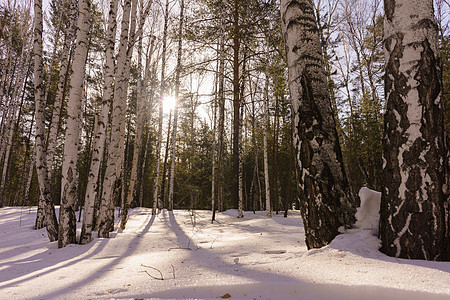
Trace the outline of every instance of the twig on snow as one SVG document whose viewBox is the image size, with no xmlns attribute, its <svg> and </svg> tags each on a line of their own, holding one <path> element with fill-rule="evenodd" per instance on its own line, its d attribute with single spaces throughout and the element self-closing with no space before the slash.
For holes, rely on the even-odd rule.
<svg viewBox="0 0 450 300">
<path fill-rule="evenodd" d="M 219 235 L 217 235 L 217 236 L 213 241 L 210 246 L 210 249 L 213 249 L 213 245 L 216 240 L 218 239 Z"/>
<path fill-rule="evenodd" d="M 173 265 L 171 264 L 173 276 L 173 279 L 175 279 L 175 269 Z"/>
<path fill-rule="evenodd" d="M 162 272 L 158 269 L 150 266 L 148 266 L 141 264 L 141 266 L 148 268 L 153 269 L 157 271 L 158 271 L 161 276 L 160 278 L 153 276 L 146 271 L 143 272 L 147 273 L 147 275 L 157 280 L 164 280 Z"/>
</svg>

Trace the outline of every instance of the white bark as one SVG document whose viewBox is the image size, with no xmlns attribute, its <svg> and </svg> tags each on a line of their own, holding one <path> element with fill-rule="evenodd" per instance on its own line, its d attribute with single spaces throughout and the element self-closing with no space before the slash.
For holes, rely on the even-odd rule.
<svg viewBox="0 0 450 300">
<path fill-rule="evenodd" d="M 98 233 L 99 237 L 105 238 L 109 237 L 109 233 L 114 227 L 113 221 L 114 201 L 113 202 L 115 184 L 119 177 L 122 165 L 123 149 L 123 128 L 125 121 L 124 114 L 125 110 L 123 97 L 126 95 L 125 82 L 129 78 L 125 78 L 128 42 L 128 33 L 131 10 L 131 0 L 125 0 L 122 19 L 119 51 L 117 61 L 115 82 L 111 128 L 111 140 L 109 146 L 108 153 L 107 166 L 103 183 L 103 192 L 100 209 L 99 219 L 99 229 Z"/>
<path fill-rule="evenodd" d="M 184 17 L 184 0 L 181 0 L 180 7 L 180 20 L 178 36 L 178 43 L 177 64 L 176 68 L 175 89 L 175 97 L 176 103 L 174 109 L 174 116 L 172 134 L 171 164 L 170 170 L 169 183 L 169 211 L 173 210 L 174 204 L 174 181 L 175 171 L 176 149 L 177 133 L 178 111 L 179 96 L 180 82 L 180 76 L 182 65 L 181 66 L 182 50 L 182 37 Z"/>
<path fill-rule="evenodd" d="M 136 37 L 134 39 L 138 41 L 138 71 L 137 104 L 136 138 L 134 142 L 133 157 L 131 175 L 129 186 L 126 195 L 126 201 L 122 215 L 121 226 L 120 224 L 121 229 L 125 229 L 128 214 L 128 210 L 135 194 L 135 184 L 137 175 L 139 155 L 140 155 L 142 142 L 143 121 L 145 105 L 143 97 L 144 93 L 143 89 L 141 76 L 142 70 L 142 34 L 144 25 L 153 1 L 149 1 L 144 12 L 141 5 L 141 12 L 140 20 Z M 125 187 L 123 184 L 123 190 Z"/>
<path fill-rule="evenodd" d="M 416 0 L 404 1 L 385 0 L 384 42 L 386 62 L 385 91 L 387 102 L 384 120 L 385 135 L 383 141 L 383 168 L 384 188 L 382 192 L 380 223 L 380 235 L 382 242 L 382 251 L 391 256 L 413 259 L 440 260 L 450 260 L 450 239 L 448 219 L 449 191 L 449 151 L 447 143 L 448 139 L 444 126 L 444 106 L 442 98 L 442 76 L 437 27 L 435 23 L 432 0 L 420 1 Z"/>
<path fill-rule="evenodd" d="M 243 171 L 242 150 L 242 130 L 243 108 L 243 104 L 241 104 L 240 113 L 239 124 L 238 145 L 238 158 L 239 162 L 238 169 L 238 198 L 239 196 L 238 203 L 238 218 L 242 218 L 244 217 L 243 212 L 243 197 L 244 199 L 243 190 Z"/>
<path fill-rule="evenodd" d="M 62 169 L 61 194 L 61 202 L 59 218 L 58 243 L 59 248 L 64 247 L 68 244 L 72 243 L 76 243 L 76 222 L 75 207 L 78 195 L 77 172 L 78 152 L 81 130 L 81 121 L 80 116 L 82 109 L 83 89 L 85 73 L 85 67 L 88 51 L 88 34 L 90 23 L 90 5 L 89 0 L 81 0 L 79 3 L 78 14 L 76 40 L 76 45 L 73 64 L 73 72 L 71 77 L 70 92 L 67 107 L 67 116 Z"/>
<path fill-rule="evenodd" d="M 54 102 L 51 122 L 48 135 L 47 146 L 47 163 L 50 181 L 52 177 L 54 156 L 55 155 L 58 130 L 60 126 L 60 120 L 62 105 L 63 105 L 67 81 L 69 64 L 71 59 L 69 56 L 70 51 L 70 47 L 75 37 L 76 23 L 76 16 L 72 8 L 76 6 L 75 0 L 70 0 L 70 4 L 69 17 L 71 24 L 66 27 L 66 31 L 64 35 L 64 42 L 61 57 L 61 66 L 59 72 L 57 89 Z"/>
<path fill-rule="evenodd" d="M 167 40 L 167 36 L 169 12 L 169 0 L 166 0 L 164 21 L 163 44 L 162 54 L 161 61 L 162 59 L 161 74 L 161 81 L 159 103 L 158 133 L 156 151 L 155 155 L 156 159 L 156 163 L 154 183 L 153 200 L 153 208 L 152 213 L 154 216 L 157 212 L 158 204 L 159 187 L 160 167 L 160 162 L 162 139 L 163 113 L 163 99 L 165 95 L 165 72 L 166 62 Z"/>
<path fill-rule="evenodd" d="M 268 96 L 268 77 L 266 80 L 264 91 L 264 97 L 263 132 L 263 145 L 264 167 L 265 189 L 266 209 L 267 217 L 271 217 L 272 213 L 270 199 L 270 187 L 269 172 L 268 155 L 267 130 L 268 121 L 269 117 Z"/>
<path fill-rule="evenodd" d="M 90 242 L 94 225 L 93 223 L 95 211 L 95 200 L 98 196 L 97 195 L 100 167 L 103 157 L 105 149 L 106 133 L 110 105 L 113 92 L 114 74 L 114 44 L 116 33 L 116 19 L 118 4 L 118 0 L 111 0 L 108 18 L 108 25 L 106 41 L 106 58 L 104 76 L 104 88 L 100 113 L 97 119 L 96 129 L 93 144 L 93 151 L 90 164 L 89 176 L 86 191 L 85 199 L 82 231 L 80 239 L 80 244 L 86 244 Z"/>
<path fill-rule="evenodd" d="M 50 241 L 55 241 L 58 237 L 58 226 L 50 191 L 50 183 L 48 179 L 48 175 L 46 163 L 45 142 L 45 119 L 44 115 L 45 105 L 45 99 L 43 99 L 43 84 L 42 35 L 43 28 L 42 15 L 42 0 L 35 0 L 34 11 L 35 18 L 34 41 L 34 79 L 35 101 L 35 116 L 36 120 L 35 143 L 36 166 L 37 170 L 39 185 L 39 204 L 35 227 L 37 229 L 46 226 L 48 236 Z"/>
</svg>

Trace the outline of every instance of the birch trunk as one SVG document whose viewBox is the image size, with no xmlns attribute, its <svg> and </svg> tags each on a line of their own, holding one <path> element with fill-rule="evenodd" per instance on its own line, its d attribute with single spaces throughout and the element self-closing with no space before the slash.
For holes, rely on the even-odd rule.
<svg viewBox="0 0 450 300">
<path fill-rule="evenodd" d="M 172 119 L 172 110 L 170 110 L 169 115 L 168 122 L 167 135 L 165 151 L 163 165 L 161 188 L 160 198 L 161 204 L 163 208 L 168 208 L 168 203 L 165 201 L 167 200 L 166 195 L 166 183 L 167 175 L 166 177 L 167 171 L 167 165 L 169 154 L 169 149 L 171 149 L 170 144 L 171 133 Z"/>
<path fill-rule="evenodd" d="M 266 207 L 267 217 L 272 217 L 272 213 L 270 197 L 270 183 L 269 172 L 268 155 L 267 130 L 268 121 L 269 117 L 268 98 L 268 77 L 266 80 L 264 91 L 264 107 L 263 130 L 263 145 L 264 167 L 265 189 Z"/>
<path fill-rule="evenodd" d="M 184 0 L 181 0 L 180 7 L 180 20 L 178 36 L 178 46 L 177 61 L 175 83 L 175 95 L 176 103 L 174 109 L 174 116 L 172 134 L 171 164 L 170 170 L 169 183 L 169 211 L 173 210 L 174 204 L 174 185 L 176 150 L 177 133 L 178 111 L 179 96 L 180 84 L 180 79 L 182 64 L 181 66 L 182 50 L 182 39 L 184 20 Z"/>
<path fill-rule="evenodd" d="M 243 189 L 243 172 L 242 151 L 242 122 L 241 122 L 243 115 L 243 104 L 242 106 L 240 116 L 239 126 L 238 143 L 239 147 L 238 148 L 239 153 L 238 156 L 239 163 L 238 164 L 238 190 L 239 192 L 238 197 L 239 195 L 238 204 L 238 218 L 242 218 L 244 217 L 243 212 L 243 202 L 244 198 Z"/>
<path fill-rule="evenodd" d="M 70 3 L 70 10 L 69 17 L 71 24 L 66 28 L 66 32 L 64 34 L 64 42 L 61 57 L 61 66 L 59 72 L 57 89 L 53 108 L 52 117 L 49 130 L 47 142 L 47 163 L 49 175 L 49 179 L 51 180 L 53 171 L 52 167 L 55 155 L 58 130 L 60 126 L 60 122 L 61 110 L 63 105 L 69 73 L 69 66 L 71 59 L 70 55 L 71 50 L 70 47 L 74 39 L 76 15 L 73 12 L 76 5 L 75 1 L 71 0 Z"/>
<path fill-rule="evenodd" d="M 382 251 L 391 256 L 413 259 L 450 260 L 449 219 L 449 153 L 444 125 L 441 64 L 438 43 L 438 32 L 434 17 L 432 1 L 400 1 L 384 0 L 385 11 L 384 42 L 386 62 L 385 93 L 387 100 L 387 107 L 384 120 L 385 134 L 383 141 L 383 168 L 384 188 L 382 192 L 380 224 L 380 235 L 382 242 Z"/>
<path fill-rule="evenodd" d="M 233 4 L 234 8 L 233 15 L 233 64 L 233 136 L 232 151 L 233 155 L 232 180 L 231 200 L 236 208 L 239 204 L 239 145 L 240 123 L 240 88 L 239 65 L 240 41 L 239 10 L 239 0 L 234 0 Z"/>
<path fill-rule="evenodd" d="M 98 236 L 104 238 L 109 238 L 109 233 L 114 227 L 114 198 L 114 191 L 116 182 L 120 177 L 120 173 L 123 154 L 123 143 L 122 128 L 125 122 L 124 113 L 125 109 L 124 105 L 123 96 L 126 92 L 125 81 L 129 81 L 125 76 L 126 72 L 125 70 L 127 58 L 128 39 L 131 9 L 131 0 L 126 0 L 124 4 L 121 28 L 121 33 L 119 51 L 117 59 L 116 74 L 114 89 L 114 94 L 112 115 L 111 128 L 111 138 L 109 146 L 107 164 L 103 185 L 103 193 L 100 207 Z"/>
<path fill-rule="evenodd" d="M 142 132 L 143 130 L 143 123 L 145 104 L 143 97 L 144 97 L 144 91 L 141 77 L 142 69 L 142 34 L 145 21 L 149 13 L 152 1 L 148 1 L 145 11 L 142 11 L 142 5 L 141 8 L 141 15 L 137 34 L 135 40 L 139 41 L 138 42 L 138 78 L 137 111 L 136 134 L 134 145 L 132 166 L 130 182 L 126 195 L 126 199 L 120 227 L 124 230 L 126 223 L 128 214 L 128 210 L 136 193 L 135 188 L 135 184 L 137 176 L 138 164 L 143 138 Z"/>
<path fill-rule="evenodd" d="M 339 226 L 349 226 L 354 223 L 355 204 L 349 191 L 348 181 L 345 172 L 330 100 L 323 58 L 313 6 L 313 0 L 281 0 L 282 27 L 286 43 L 286 49 L 289 77 L 289 87 L 293 110 L 294 134 L 294 143 L 297 161 L 297 173 L 301 204 L 301 212 L 304 222 L 307 248 L 316 248 L 324 246 L 331 242 L 338 233 Z"/>
<path fill-rule="evenodd" d="M 43 66 L 42 53 L 43 49 L 42 38 L 43 25 L 42 14 L 42 0 L 35 0 L 34 5 L 35 23 L 34 36 L 34 80 L 35 102 L 35 116 L 36 120 L 35 141 L 35 146 L 36 166 L 39 184 L 39 203 L 36 221 L 35 228 L 39 229 L 45 226 L 50 241 L 55 241 L 58 237 L 58 226 L 53 202 L 51 198 L 50 189 L 50 184 L 47 171 L 45 147 L 45 118 L 44 114 L 45 106 L 45 99 L 43 99 Z"/>
<path fill-rule="evenodd" d="M 29 64 L 25 64 L 26 60 L 24 56 L 25 50 L 25 43 L 22 47 L 21 56 L 19 60 L 18 72 L 14 81 L 13 91 L 11 97 L 12 102 L 13 100 L 12 110 L 8 124 L 9 129 L 5 139 L 5 144 L 1 151 L 0 158 L 0 162 L 3 155 L 3 151 L 5 151 L 5 154 L 3 162 L 2 174 L 0 182 L 0 207 L 4 206 L 3 205 L 4 197 L 4 191 L 6 183 L 6 178 L 7 174 L 10 155 L 13 144 L 14 133 L 16 126 L 20 119 L 24 97 L 25 88 L 24 81 L 27 76 L 29 69 Z M 21 99 L 19 108 L 17 108 L 19 102 L 18 95 L 19 89 L 23 91 Z"/>
<path fill-rule="evenodd" d="M 219 57 L 218 88 L 218 106 L 219 110 L 218 123 L 218 153 L 217 157 L 218 163 L 217 170 L 218 168 L 218 174 L 217 181 L 218 185 L 217 189 L 218 193 L 217 197 L 218 199 L 218 211 L 224 211 L 223 202 L 223 195 L 224 179 L 223 175 L 224 169 L 224 139 L 225 117 L 225 99 L 224 90 L 225 68 L 225 24 L 224 17 L 221 13 L 220 18 L 222 19 L 220 20 L 221 24 L 220 30 L 221 34 L 219 40 L 220 45 L 219 48 Z"/>
<path fill-rule="evenodd" d="M 153 205 L 152 214 L 154 215 L 157 213 L 158 203 L 160 169 L 160 162 L 162 139 L 163 113 L 163 99 L 165 91 L 165 75 L 167 43 L 168 20 L 169 16 L 169 0 L 166 0 L 164 22 L 163 41 L 162 50 L 161 83 L 160 87 L 159 108 L 158 131 L 158 137 L 155 156 L 156 158 L 156 163 L 154 183 L 153 198 Z"/>
<path fill-rule="evenodd" d="M 94 226 L 95 204 L 95 200 L 98 196 L 97 191 L 100 171 L 100 167 L 104 154 L 105 149 L 106 133 L 109 112 L 111 100 L 113 94 L 114 72 L 114 44 L 116 33 L 116 19 L 118 4 L 118 0 L 111 0 L 108 18 L 108 25 L 106 41 L 106 58 L 104 76 L 104 88 L 100 114 L 97 119 L 96 130 L 93 145 L 93 151 L 90 164 L 89 176 L 86 190 L 82 230 L 80 238 L 80 244 L 86 244 L 90 242 L 92 238 L 92 231 Z"/>
<path fill-rule="evenodd" d="M 83 89 L 85 74 L 85 67 L 88 51 L 88 33 L 90 25 L 90 5 L 89 0 L 82 0 L 79 2 L 76 38 L 76 46 L 74 54 L 73 69 L 70 86 L 70 92 L 67 107 L 67 115 L 62 170 L 61 193 L 61 199 L 59 219 L 58 244 L 59 248 L 65 247 L 67 244 L 76 243 L 76 217 L 75 213 L 78 194 L 77 165 L 78 159 L 78 152 L 81 130 L 81 121 L 80 116 L 82 109 L 83 93 Z"/>
</svg>

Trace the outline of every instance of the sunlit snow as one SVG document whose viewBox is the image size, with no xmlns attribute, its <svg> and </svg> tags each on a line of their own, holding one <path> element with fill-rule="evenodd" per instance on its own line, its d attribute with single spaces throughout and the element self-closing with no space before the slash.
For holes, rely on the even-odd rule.
<svg viewBox="0 0 450 300">
<path fill-rule="evenodd" d="M 307 251 L 304 241 L 304 232 L 298 211 L 290 211 L 289 217 L 284 219 L 281 213 L 267 219 L 264 212 L 245 212 L 244 218 L 238 220 L 236 209 L 216 214 L 217 222 L 211 225 L 209 211 L 163 211 L 155 216 L 151 216 L 151 209 L 140 208 L 131 210 L 126 230 L 113 232 L 110 239 L 96 239 L 88 245 L 71 245 L 58 250 L 56 242 L 49 243 L 45 230 L 33 230 L 36 208 L 5 207 L 0 209 L 0 299 L 109 299 L 113 298 L 190 299 L 220 299 L 224 296 L 236 299 L 450 299 L 450 262 L 431 262 L 397 259 L 388 257 L 378 251 L 379 241 L 370 229 L 354 229 L 340 235 L 327 247 Z"/>
</svg>

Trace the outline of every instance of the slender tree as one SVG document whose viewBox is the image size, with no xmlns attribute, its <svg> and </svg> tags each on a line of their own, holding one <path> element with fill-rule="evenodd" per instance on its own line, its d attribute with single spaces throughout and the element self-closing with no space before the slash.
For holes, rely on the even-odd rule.
<svg viewBox="0 0 450 300">
<path fill-rule="evenodd" d="M 80 239 L 80 244 L 85 244 L 90 242 L 94 224 L 93 223 L 95 211 L 95 200 L 98 196 L 97 192 L 98 186 L 99 174 L 101 162 L 104 154 L 106 137 L 106 131 L 111 100 L 113 92 L 114 74 L 114 44 L 116 32 L 116 17 L 118 4 L 118 0 L 111 0 L 108 18 L 108 26 L 106 40 L 106 56 L 104 76 L 104 89 L 101 106 L 101 110 L 97 120 L 93 145 L 93 153 L 91 158 L 89 176 L 86 191 L 85 199 L 82 231 Z"/>
<path fill-rule="evenodd" d="M 165 94 L 166 85 L 165 78 L 166 59 L 167 45 L 168 24 L 169 20 L 169 0 L 166 0 L 164 19 L 163 41 L 162 44 L 162 54 L 161 61 L 162 59 L 161 70 L 161 78 L 160 89 L 159 106 L 158 133 L 156 151 L 156 164 L 154 181 L 153 200 L 153 207 L 152 214 L 155 215 L 157 211 L 159 199 L 158 195 L 159 195 L 160 168 L 161 163 L 160 160 L 162 142 L 163 112 L 163 102 Z"/>
<path fill-rule="evenodd" d="M 78 176 L 77 172 L 78 152 L 78 148 L 81 131 L 81 121 L 80 117 L 82 109 L 83 89 L 85 74 L 85 67 L 88 51 L 88 35 L 90 24 L 90 4 L 89 0 L 80 0 L 78 7 L 78 12 L 76 42 L 73 65 L 73 70 L 69 95 L 64 148 L 62 172 L 61 193 L 61 202 L 59 218 L 58 245 L 59 248 L 64 247 L 68 244 L 72 243 L 76 243 L 76 224 L 75 207 L 78 195 Z"/>
<path fill-rule="evenodd" d="M 269 111 L 268 96 L 269 80 L 267 77 L 266 80 L 264 90 L 264 106 L 263 129 L 263 145 L 264 167 L 265 188 L 266 210 L 267 217 L 272 217 L 272 212 L 270 198 L 271 200 L 270 193 L 269 167 L 268 158 L 268 144 L 267 142 L 268 128 L 267 128 L 269 120 Z"/>
<path fill-rule="evenodd" d="M 114 85 L 114 93 L 112 105 L 111 138 L 109 145 L 107 163 L 103 185 L 103 191 L 99 215 L 99 229 L 98 233 L 99 237 L 108 238 L 110 232 L 114 227 L 113 219 L 114 203 L 114 192 L 117 181 L 120 177 L 122 167 L 123 145 L 123 132 L 122 128 L 125 122 L 124 112 L 125 110 L 123 97 L 127 96 L 125 82 L 129 82 L 125 75 L 125 69 L 127 58 L 127 52 L 129 36 L 129 29 L 131 9 L 131 0 L 126 0 L 124 3 L 122 18 L 120 42 L 116 68 L 116 73 Z"/>
<path fill-rule="evenodd" d="M 137 33 L 132 42 L 138 41 L 138 76 L 137 99 L 137 110 L 136 131 L 136 135 L 134 143 L 132 165 L 130 182 L 126 196 L 126 202 L 122 213 L 121 228 L 124 229 L 125 227 L 128 215 L 128 210 L 136 193 L 135 189 L 135 185 L 137 178 L 138 161 L 141 149 L 143 128 L 145 103 L 144 98 L 144 93 L 141 76 L 142 70 L 142 34 L 144 25 L 152 4 L 152 0 L 147 3 L 145 10 L 143 10 L 143 6 L 141 2 L 139 24 Z"/>
<path fill-rule="evenodd" d="M 61 62 L 58 79 L 57 89 L 53 106 L 52 117 L 49 130 L 48 129 L 47 148 L 47 163 L 50 181 L 51 180 L 53 171 L 52 167 L 56 150 L 58 130 L 60 126 L 61 112 L 64 101 L 69 74 L 71 57 L 71 46 L 75 37 L 76 23 L 76 4 L 75 0 L 64 1 L 69 4 L 68 12 L 69 18 L 69 22 L 64 31 L 64 42 L 60 60 Z M 61 8 L 61 13 L 67 8 Z"/>
<path fill-rule="evenodd" d="M 306 243 L 308 248 L 316 248 L 329 244 L 338 233 L 338 227 L 353 225 L 355 209 L 355 204 L 349 191 L 348 181 L 345 172 L 330 99 L 323 57 L 312 0 L 282 0 L 281 5 L 281 10 L 289 75 L 289 87 L 293 111 L 294 131 L 294 143 L 297 160 L 297 172 L 301 204 L 300 208 L 305 227 Z"/>
<path fill-rule="evenodd" d="M 450 198 L 449 193 L 449 151 L 446 144 L 446 133 L 444 127 L 444 114 L 442 94 L 441 65 L 438 45 L 437 28 L 433 13 L 433 1 L 402 1 L 384 0 L 385 13 L 384 42 L 386 61 L 385 90 L 387 105 L 385 117 L 385 135 L 383 141 L 383 168 L 384 188 L 382 192 L 380 224 L 380 235 L 382 242 L 382 251 L 391 256 L 415 259 L 438 260 L 450 260 L 449 219 Z"/>
<path fill-rule="evenodd" d="M 42 0 L 35 0 L 34 5 L 34 13 L 35 17 L 34 22 L 34 83 L 35 105 L 35 116 L 36 120 L 35 139 L 35 146 L 36 166 L 39 184 L 39 204 L 35 228 L 38 229 L 46 227 L 48 235 L 50 241 L 55 241 L 58 237 L 58 226 L 53 202 L 51 198 L 49 181 L 46 161 L 45 140 L 45 118 L 44 114 L 45 104 L 45 100 L 43 97 L 43 66 L 42 53 L 43 49 L 42 38 L 43 27 L 42 14 Z"/>
<path fill-rule="evenodd" d="M 174 116 L 172 134 L 171 164 L 170 170 L 169 183 L 169 204 L 168 209 L 173 211 L 174 205 L 174 185 L 175 169 L 176 147 L 177 136 L 178 118 L 178 105 L 179 101 L 180 79 L 182 64 L 181 60 L 182 58 L 182 39 L 184 20 L 184 0 L 180 0 L 180 16 L 178 34 L 178 46 L 177 61 L 175 79 L 175 99 Z"/>
</svg>

